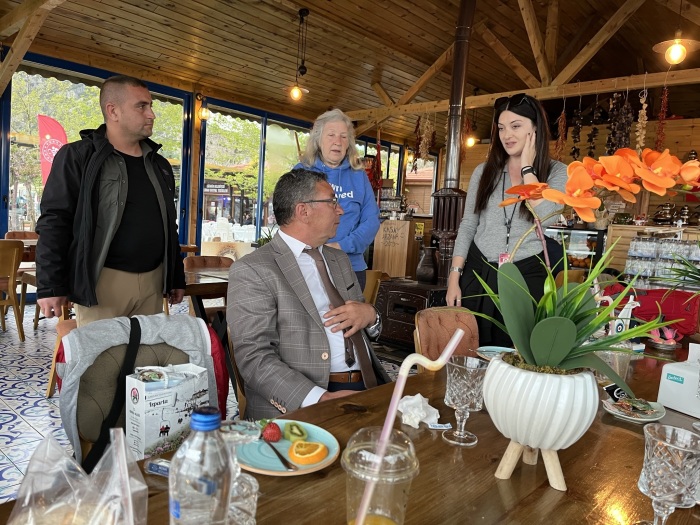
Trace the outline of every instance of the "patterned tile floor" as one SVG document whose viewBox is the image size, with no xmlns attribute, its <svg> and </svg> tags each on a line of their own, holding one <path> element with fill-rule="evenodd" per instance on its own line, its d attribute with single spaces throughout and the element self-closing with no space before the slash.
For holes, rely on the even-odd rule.
<svg viewBox="0 0 700 525">
<path fill-rule="evenodd" d="M 62 427 L 59 410 L 60 397 L 57 393 L 47 400 L 45 395 L 55 338 L 55 320 L 41 319 L 37 331 L 33 329 L 34 304 L 26 306 L 23 326 L 25 334 L 25 342 L 20 342 L 14 320 L 14 315 L 11 309 L 6 319 L 6 332 L 0 332 L 0 503 L 15 499 L 32 453 L 44 437 L 51 435 L 72 455 L 72 448 Z M 374 346 L 390 376 L 395 379 L 404 353 L 379 345 Z M 227 412 L 231 418 L 238 412 L 234 394 L 230 391 Z M 186 303 L 180 307 L 173 308 L 170 314 L 188 314 Z"/>
</svg>

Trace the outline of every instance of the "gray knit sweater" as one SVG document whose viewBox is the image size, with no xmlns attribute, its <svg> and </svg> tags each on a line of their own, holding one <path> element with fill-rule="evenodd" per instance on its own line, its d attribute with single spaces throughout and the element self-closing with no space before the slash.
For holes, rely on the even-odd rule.
<svg viewBox="0 0 700 525">
<path fill-rule="evenodd" d="M 513 215 L 514 205 L 502 208 L 497 205 L 505 198 L 502 192 L 502 178 L 490 197 L 485 210 L 478 214 L 474 213 L 476 197 L 485 164 L 481 163 L 474 171 L 469 183 L 464 212 L 454 247 L 453 256 L 460 256 L 466 259 L 469 248 L 473 240 L 489 262 L 497 262 L 500 254 L 506 251 L 506 239 L 507 235 L 506 220 L 512 218 L 508 252 L 512 252 L 515 245 L 533 223 L 520 216 L 519 208 Z M 551 161 L 548 181 L 549 187 L 563 191 L 567 180 L 566 165 L 557 161 Z M 542 244 L 533 231 L 526 239 L 515 254 L 515 260 L 521 260 L 542 252 Z M 543 200 L 535 209 L 539 217 L 545 217 L 563 206 Z M 505 179 L 505 189 L 512 187 L 506 166 L 502 175 Z M 556 223 L 557 215 L 542 223 L 544 227 Z"/>
</svg>

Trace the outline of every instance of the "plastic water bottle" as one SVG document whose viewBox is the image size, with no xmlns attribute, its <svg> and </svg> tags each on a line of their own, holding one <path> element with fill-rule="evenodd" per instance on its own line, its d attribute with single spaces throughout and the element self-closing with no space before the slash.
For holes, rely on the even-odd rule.
<svg viewBox="0 0 700 525">
<path fill-rule="evenodd" d="M 190 422 L 191 431 L 190 435 L 177 451 L 172 461 L 169 478 L 169 497 L 170 525 L 202 525 L 207 524 L 222 525 L 226 524 L 231 484 L 231 474 L 229 466 L 229 453 L 219 431 L 221 423 L 219 411 L 212 407 L 201 407 L 194 410 Z"/>
</svg>

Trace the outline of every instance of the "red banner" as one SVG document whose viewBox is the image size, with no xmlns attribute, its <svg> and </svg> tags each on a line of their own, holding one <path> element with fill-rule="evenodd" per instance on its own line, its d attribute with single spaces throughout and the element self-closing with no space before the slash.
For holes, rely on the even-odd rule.
<svg viewBox="0 0 700 525">
<path fill-rule="evenodd" d="M 41 163 L 42 185 L 46 184 L 55 155 L 62 146 L 67 143 L 67 139 L 65 131 L 61 124 L 54 119 L 44 115 L 37 115 L 38 121 L 40 159 Z"/>
</svg>

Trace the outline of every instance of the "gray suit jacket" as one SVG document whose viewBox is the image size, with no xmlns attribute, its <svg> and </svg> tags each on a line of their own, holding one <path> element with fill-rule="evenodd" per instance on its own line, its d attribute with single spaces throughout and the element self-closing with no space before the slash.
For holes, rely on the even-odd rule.
<svg viewBox="0 0 700 525">
<path fill-rule="evenodd" d="M 323 324 L 294 255 L 282 238 L 277 234 L 272 241 L 237 261 L 230 267 L 228 297 L 227 318 L 232 337 L 234 357 L 245 385 L 246 405 L 245 416 L 255 419 L 277 417 L 297 409 L 314 386 L 327 387 L 330 370 L 330 348 Z M 347 255 L 343 251 L 324 246 L 323 251 L 331 277 L 341 296 L 346 300 L 365 301 Z M 391 381 L 373 352 L 363 330 L 363 336 L 370 351 L 379 385 Z"/>
</svg>

